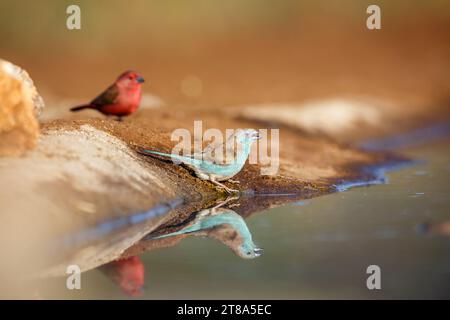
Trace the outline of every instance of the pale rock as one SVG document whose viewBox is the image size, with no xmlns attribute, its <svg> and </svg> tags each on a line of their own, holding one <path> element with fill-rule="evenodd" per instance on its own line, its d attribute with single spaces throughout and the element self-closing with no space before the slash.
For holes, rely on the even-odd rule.
<svg viewBox="0 0 450 320">
<path fill-rule="evenodd" d="M 39 95 L 32 81 L 27 72 L 9 62 L 0 59 L 0 156 L 18 156 L 22 154 L 27 150 L 35 147 L 39 134 L 39 124 L 37 118 L 42 111 L 44 104 L 42 97 Z"/>
</svg>

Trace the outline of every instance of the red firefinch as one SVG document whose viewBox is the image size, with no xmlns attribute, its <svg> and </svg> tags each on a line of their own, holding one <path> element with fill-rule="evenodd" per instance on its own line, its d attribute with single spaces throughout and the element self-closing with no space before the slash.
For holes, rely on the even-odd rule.
<svg viewBox="0 0 450 320">
<path fill-rule="evenodd" d="M 139 106 L 141 98 L 141 86 L 145 79 L 137 73 L 132 71 L 126 71 L 117 78 L 117 80 L 102 93 L 88 104 L 75 107 L 69 109 L 73 112 L 79 111 L 85 109 L 94 109 L 106 115 L 112 115 L 117 116 L 119 121 L 121 121 L 123 116 L 128 116 L 137 110 Z"/>
<path fill-rule="evenodd" d="M 143 295 L 144 276 L 145 270 L 144 265 L 138 256 L 134 256 L 129 258 L 118 260 L 111 262 L 101 267 L 100 270 L 102 271 L 128 295 L 135 297 Z"/>
</svg>

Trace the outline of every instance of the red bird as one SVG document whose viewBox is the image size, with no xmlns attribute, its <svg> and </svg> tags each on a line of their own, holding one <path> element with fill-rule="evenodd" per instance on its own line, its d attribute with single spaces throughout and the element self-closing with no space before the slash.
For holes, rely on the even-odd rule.
<svg viewBox="0 0 450 320">
<path fill-rule="evenodd" d="M 118 77 L 114 84 L 110 86 L 101 94 L 88 104 L 75 107 L 70 109 L 73 113 L 85 109 L 94 109 L 106 115 L 112 115 L 117 116 L 119 121 L 121 121 L 123 116 L 128 116 L 137 110 L 139 106 L 141 98 L 141 86 L 145 79 L 137 73 L 132 71 L 126 71 Z"/>
<path fill-rule="evenodd" d="M 141 260 L 138 256 L 134 256 L 129 258 L 118 260 L 111 262 L 105 265 L 100 268 L 109 278 L 123 290 L 123 292 L 130 296 L 137 297 L 143 295 L 144 277 L 145 269 L 144 265 Z"/>
</svg>

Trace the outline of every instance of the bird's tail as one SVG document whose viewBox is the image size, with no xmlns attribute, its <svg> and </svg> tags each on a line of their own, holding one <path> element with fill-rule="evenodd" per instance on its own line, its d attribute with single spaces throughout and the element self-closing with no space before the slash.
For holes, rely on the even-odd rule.
<svg viewBox="0 0 450 320">
<path fill-rule="evenodd" d="M 91 105 L 79 105 L 81 106 L 72 107 L 70 110 L 70 111 L 75 112 L 85 109 L 90 109 L 95 108 Z"/>
<path fill-rule="evenodd" d="M 145 155 L 156 155 L 161 156 L 167 158 L 169 158 L 173 160 L 177 160 L 186 164 L 188 164 L 195 165 L 198 161 L 198 160 L 193 158 L 172 154 L 165 153 L 149 150 L 143 149 L 139 149 L 138 152 Z"/>
<path fill-rule="evenodd" d="M 171 233 L 165 234 L 159 236 L 155 236 L 149 235 L 143 238 L 144 242 L 146 240 L 152 240 L 161 239 L 169 237 L 177 236 L 178 235 L 185 234 L 185 232 L 183 232 L 183 230 L 182 230 Z M 186 232 L 187 233 L 189 233 L 190 232 Z"/>
</svg>

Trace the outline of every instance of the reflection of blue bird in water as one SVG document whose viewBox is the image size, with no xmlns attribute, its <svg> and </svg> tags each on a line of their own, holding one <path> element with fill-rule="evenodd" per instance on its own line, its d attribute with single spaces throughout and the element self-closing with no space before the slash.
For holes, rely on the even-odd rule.
<svg viewBox="0 0 450 320">
<path fill-rule="evenodd" d="M 212 151 L 216 150 L 222 155 L 224 146 L 223 144 L 212 149 L 210 148 L 206 150 L 201 154 L 190 157 L 164 153 L 142 149 L 139 152 L 146 155 L 156 155 L 171 158 L 175 161 L 179 161 L 194 171 L 197 176 L 201 179 L 210 181 L 216 185 L 224 189 L 228 192 L 237 192 L 237 190 L 231 189 L 219 182 L 221 181 L 225 181 L 230 179 L 241 171 L 250 153 L 252 143 L 260 138 L 258 131 L 251 129 L 239 129 L 230 138 L 233 143 L 224 144 L 226 148 L 232 148 L 231 152 L 234 152 L 234 138 L 241 149 L 231 163 L 216 163 L 215 159 L 212 156 L 213 153 L 218 154 Z M 228 150 L 226 154 L 230 154 Z"/>
<path fill-rule="evenodd" d="M 263 250 L 259 248 L 253 243 L 252 236 L 244 220 L 241 216 L 231 209 L 220 208 L 216 207 L 203 210 L 197 213 L 196 217 L 193 223 L 181 230 L 168 234 L 149 238 L 152 239 L 157 239 L 169 237 L 186 234 L 206 235 L 220 241 L 229 247 L 239 256 L 246 259 L 250 259 L 258 257 L 262 254 Z"/>
</svg>

